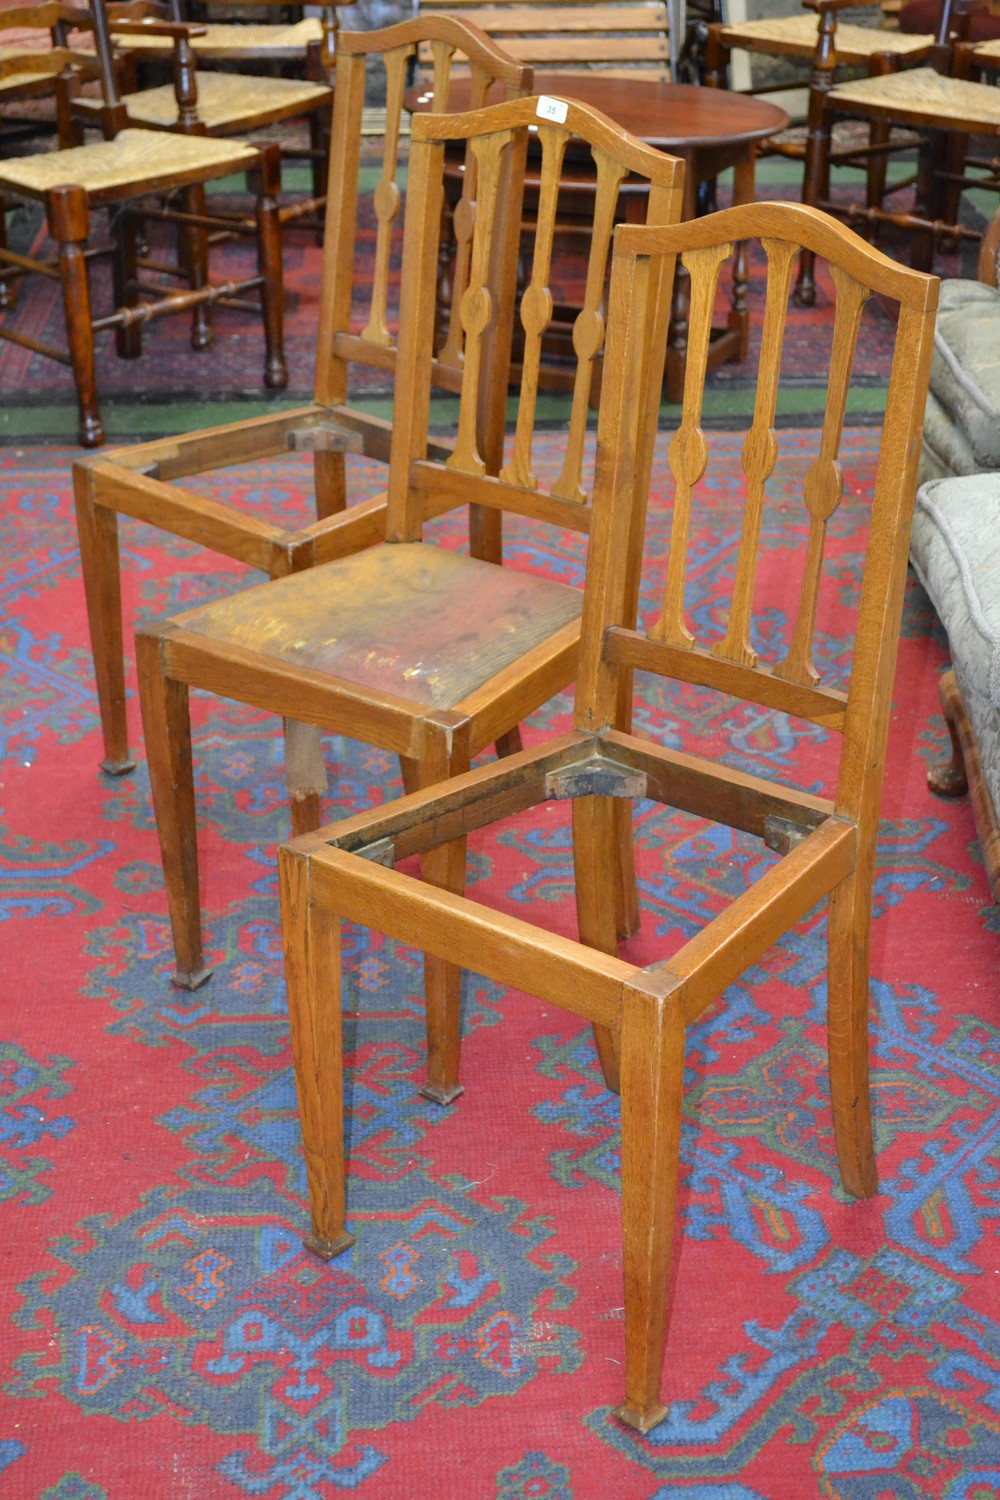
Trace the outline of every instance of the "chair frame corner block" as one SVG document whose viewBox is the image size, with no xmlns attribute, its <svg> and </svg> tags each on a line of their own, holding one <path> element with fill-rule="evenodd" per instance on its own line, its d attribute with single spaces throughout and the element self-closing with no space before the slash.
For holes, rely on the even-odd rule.
<svg viewBox="0 0 1000 1500">
<path fill-rule="evenodd" d="M 876 831 L 937 292 L 936 278 L 902 268 L 821 212 L 791 205 L 750 205 L 672 227 L 620 227 L 616 233 L 598 442 L 603 457 L 594 496 L 574 731 L 296 840 L 278 851 L 289 1011 L 312 1214 L 311 1248 L 328 1257 L 346 1249 L 339 929 L 342 920 L 360 922 L 425 952 L 430 966 L 464 966 L 590 1021 L 609 1083 L 620 1088 L 622 1107 L 622 1209 L 625 1304 L 625 1393 L 615 1415 L 641 1433 L 662 1421 L 661 1370 L 666 1344 L 686 1031 L 729 984 L 818 902 L 828 903 L 828 1056 L 834 1131 L 842 1181 L 850 1194 L 866 1197 L 877 1190 L 868 1083 L 868 968 Z M 684 615 L 685 540 L 691 489 L 705 471 L 700 389 L 721 249 L 757 236 L 771 265 L 757 404 L 744 459 L 747 491 L 726 636 L 713 649 L 698 645 Z M 804 569 L 786 657 L 772 665 L 759 662 L 749 638 L 760 509 L 769 468 L 780 343 L 770 302 L 787 309 L 796 255 L 804 247 L 831 263 L 839 295 L 828 401 L 817 457 L 804 486 Z M 640 969 L 617 956 L 620 913 L 615 885 L 631 800 L 641 796 L 758 837 L 780 857 L 668 959 Z M 856 622 L 852 670 L 846 690 L 822 685 L 811 657 L 826 521 L 840 500 L 838 449 L 862 304 L 870 291 L 895 299 L 900 311 Z M 787 712 L 840 734 L 836 788 L 828 799 L 632 735 L 625 709 L 635 668 L 721 691 L 769 710 Z M 554 797 L 572 799 L 579 943 L 404 873 L 393 867 Z M 635 624 L 646 502 L 634 479 L 662 354 L 655 299 L 670 282 L 678 253 L 693 278 L 691 346 L 682 419 L 670 447 L 675 509 L 661 616 L 644 631 Z M 433 1036 L 428 1043 L 457 1062 L 458 1035 Z"/>
</svg>

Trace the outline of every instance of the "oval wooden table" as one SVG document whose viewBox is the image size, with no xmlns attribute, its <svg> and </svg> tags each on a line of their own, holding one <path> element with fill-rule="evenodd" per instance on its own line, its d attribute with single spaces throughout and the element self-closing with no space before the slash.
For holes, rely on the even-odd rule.
<svg viewBox="0 0 1000 1500">
<path fill-rule="evenodd" d="M 733 204 L 753 201 L 755 152 L 759 142 L 786 128 L 790 120 L 784 109 L 754 97 L 694 85 L 607 76 L 599 71 L 535 73 L 535 94 L 575 99 L 601 111 L 636 137 L 685 161 L 684 218 L 697 216 L 700 188 L 728 169 L 733 169 Z M 749 324 L 746 306 L 746 265 L 738 256 L 734 269 L 731 307 L 725 325 L 713 330 L 709 368 L 725 360 L 740 361 L 746 356 Z M 672 313 L 665 382 L 668 400 L 679 401 L 683 392 L 687 323 L 687 277 L 678 267 Z M 625 216 L 636 223 L 644 220 L 644 194 L 629 191 L 625 183 L 622 197 Z M 448 107 L 457 111 L 469 106 L 469 81 L 459 78 L 452 85 Z M 412 110 L 428 110 L 432 98 L 416 87 L 408 92 L 405 103 Z M 575 186 L 582 186 L 583 165 L 568 149 L 566 170 Z"/>
</svg>

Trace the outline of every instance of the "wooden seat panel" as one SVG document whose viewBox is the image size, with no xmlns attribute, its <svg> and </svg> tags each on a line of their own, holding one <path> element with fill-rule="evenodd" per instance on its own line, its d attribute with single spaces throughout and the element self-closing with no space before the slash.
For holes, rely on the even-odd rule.
<svg viewBox="0 0 1000 1500">
<path fill-rule="evenodd" d="M 370 549 L 290 578 L 258 586 L 174 618 L 179 628 L 278 660 L 343 678 L 362 687 L 438 708 L 452 707 L 580 615 L 580 590 L 417 542 Z"/>
</svg>

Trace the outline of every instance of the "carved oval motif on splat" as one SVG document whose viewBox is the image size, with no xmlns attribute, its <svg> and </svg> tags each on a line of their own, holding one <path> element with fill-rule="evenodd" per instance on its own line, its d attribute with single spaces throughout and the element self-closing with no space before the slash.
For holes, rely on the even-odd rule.
<svg viewBox="0 0 1000 1500">
<path fill-rule="evenodd" d="M 532 333 L 539 333 L 547 327 L 553 316 L 553 298 L 550 288 L 532 283 L 524 293 L 521 304 L 521 322 L 526 331 Z"/>
<path fill-rule="evenodd" d="M 696 483 L 704 474 L 708 460 L 708 447 L 704 432 L 700 427 L 690 426 L 683 426 L 674 433 L 669 446 L 668 455 L 670 469 L 675 478 L 690 485 Z"/>
<path fill-rule="evenodd" d="M 779 450 L 777 436 L 772 428 L 757 428 L 748 430 L 743 447 L 743 465 L 745 473 L 754 477 L 760 476 L 763 480 L 771 475 L 777 461 Z"/>
<path fill-rule="evenodd" d="M 586 310 L 579 315 L 574 324 L 572 339 L 574 350 L 580 360 L 592 360 L 603 346 L 605 331 L 605 322 L 600 312 L 593 310 Z"/>
<path fill-rule="evenodd" d="M 453 218 L 454 233 L 459 242 L 464 243 L 471 239 L 474 227 L 476 210 L 474 200 L 463 196 L 455 208 Z"/>
<path fill-rule="evenodd" d="M 397 214 L 401 200 L 401 193 L 396 181 L 383 179 L 375 187 L 373 198 L 376 215 L 380 221 L 389 222 Z"/>
<path fill-rule="evenodd" d="M 489 325 L 492 315 L 492 299 L 488 289 L 482 286 L 475 286 L 468 289 L 462 297 L 461 308 L 462 325 L 468 335 L 473 336 L 481 335 Z"/>
<path fill-rule="evenodd" d="M 829 457 L 820 455 L 809 468 L 804 480 L 804 497 L 810 514 L 820 520 L 826 521 L 838 509 L 843 493 L 843 475 L 840 463 Z"/>
</svg>

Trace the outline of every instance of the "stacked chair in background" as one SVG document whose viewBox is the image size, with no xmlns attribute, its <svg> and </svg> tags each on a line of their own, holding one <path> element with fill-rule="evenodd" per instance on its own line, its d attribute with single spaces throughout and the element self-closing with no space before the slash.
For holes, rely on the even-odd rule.
<svg viewBox="0 0 1000 1500">
<path fill-rule="evenodd" d="M 192 312 L 192 346 L 202 349 L 212 341 L 207 309 L 216 302 L 253 307 L 246 294 L 259 298 L 265 333 L 264 383 L 278 389 L 288 382 L 283 348 L 281 238 L 279 208 L 280 164 L 276 148 L 195 135 L 179 138 L 155 131 L 127 128 L 118 111 L 114 68 L 102 67 L 102 87 L 111 112 L 104 121 L 108 140 L 12 157 L 0 162 L 0 221 L 11 204 L 25 200 L 42 205 L 56 256 L 13 252 L 0 232 L 1 312 L 11 307 L 23 277 L 37 275 L 60 282 L 65 312 L 68 352 L 0 322 L 0 337 L 70 366 L 78 392 L 80 444 L 91 448 L 104 442 L 95 376 L 95 338 L 113 329 L 119 356 L 131 358 L 141 353 L 141 331 L 146 321 L 177 312 Z M 214 284 L 209 277 L 205 184 L 235 174 L 247 174 L 253 198 L 253 213 L 242 228 L 257 241 L 258 274 Z M 65 138 L 71 139 L 77 80 L 94 75 L 94 55 L 55 45 L 46 50 L 0 62 L 0 78 L 14 70 L 54 81 Z M 0 27 L 38 26 L 58 30 L 85 32 L 100 24 L 87 12 L 50 0 L 43 5 L 0 11 Z M 154 275 L 143 275 L 139 248 L 145 222 L 166 222 L 177 230 L 180 253 L 165 282 L 160 267 Z M 102 314 L 92 306 L 89 262 L 107 243 L 105 219 L 110 231 L 115 309 Z"/>
</svg>

